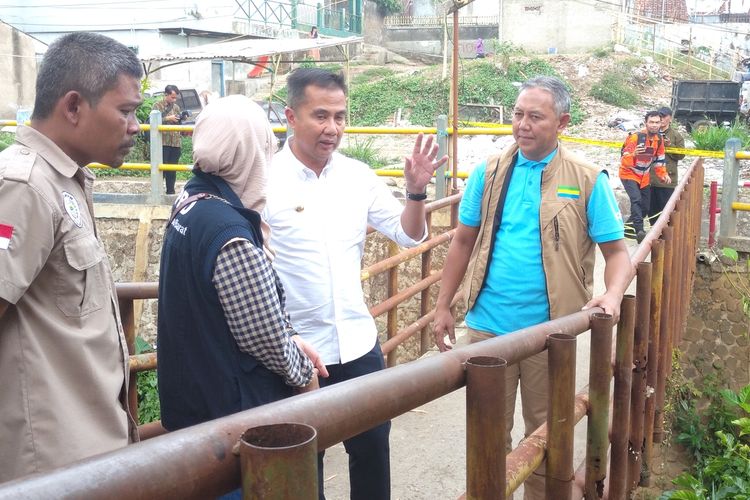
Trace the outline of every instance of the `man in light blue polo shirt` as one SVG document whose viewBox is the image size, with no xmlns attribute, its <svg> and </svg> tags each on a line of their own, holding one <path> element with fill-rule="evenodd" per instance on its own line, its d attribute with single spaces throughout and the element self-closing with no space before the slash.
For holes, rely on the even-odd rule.
<svg viewBox="0 0 750 500">
<path fill-rule="evenodd" d="M 513 133 L 515 144 L 475 168 L 470 177 L 461 204 L 457 232 L 449 248 L 436 307 L 434 330 L 436 342 L 441 351 L 452 348 L 444 340 L 445 333 L 455 343 L 454 323 L 450 304 L 465 274 L 464 294 L 467 300 L 466 322 L 472 342 L 505 334 L 569 314 L 582 308 L 601 307 L 617 319 L 621 300 L 633 271 L 623 238 L 623 221 L 605 172 L 577 157 L 560 145 L 556 136 L 569 124 L 570 95 L 561 81 L 551 77 L 538 77 L 523 83 L 513 111 Z M 526 436 L 546 421 L 547 396 L 547 357 L 544 351 L 506 369 L 506 406 L 507 444 L 509 448 L 517 388 L 520 382 Z M 605 280 L 607 293 L 591 299 L 595 244 L 599 246 L 606 261 Z M 525 499 L 544 498 L 543 465 L 525 483 Z"/>
</svg>

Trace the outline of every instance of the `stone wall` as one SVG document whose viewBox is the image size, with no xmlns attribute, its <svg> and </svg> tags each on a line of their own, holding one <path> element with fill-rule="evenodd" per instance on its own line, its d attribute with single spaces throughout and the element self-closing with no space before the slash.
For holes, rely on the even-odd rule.
<svg viewBox="0 0 750 500">
<path fill-rule="evenodd" d="M 747 315 L 744 310 L 743 301 L 748 299 L 747 292 L 750 288 L 749 272 L 747 262 L 748 254 L 741 255 L 737 263 L 726 257 L 719 257 L 711 253 L 702 254 L 697 265 L 694 287 L 686 329 L 682 341 L 678 347 L 684 353 L 682 358 L 684 374 L 690 380 L 700 383 L 704 372 L 715 370 L 726 386 L 736 390 L 750 383 L 750 329 Z"/>
</svg>

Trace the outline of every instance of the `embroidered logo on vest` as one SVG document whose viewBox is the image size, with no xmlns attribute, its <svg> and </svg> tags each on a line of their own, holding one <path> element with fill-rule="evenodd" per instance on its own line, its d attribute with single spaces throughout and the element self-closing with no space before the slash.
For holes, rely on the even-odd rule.
<svg viewBox="0 0 750 500">
<path fill-rule="evenodd" d="M 557 196 L 563 198 L 580 199 L 580 189 L 576 186 L 568 186 L 560 185 L 557 189 Z"/>
</svg>

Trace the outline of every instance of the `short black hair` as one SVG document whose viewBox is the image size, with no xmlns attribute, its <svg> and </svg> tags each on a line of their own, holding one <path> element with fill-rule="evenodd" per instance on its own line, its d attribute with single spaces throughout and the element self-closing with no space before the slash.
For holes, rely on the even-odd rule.
<svg viewBox="0 0 750 500">
<path fill-rule="evenodd" d="M 649 118 L 655 116 L 661 118 L 659 111 L 653 110 L 649 111 L 645 114 L 645 116 L 644 121 L 647 122 Z"/>
<path fill-rule="evenodd" d="M 129 48 L 116 40 L 100 34 L 85 32 L 78 32 L 65 35 L 53 42 L 49 47 L 43 58 L 36 82 L 36 95 L 32 119 L 45 119 L 49 117 L 60 98 L 70 91 L 77 91 L 94 108 L 105 93 L 116 87 L 120 76 L 125 75 L 138 79 L 143 77 L 143 67 L 135 53 Z"/>
<path fill-rule="evenodd" d="M 292 109 L 295 109 L 304 102 L 305 94 L 305 89 L 309 86 L 314 86 L 326 89 L 333 88 L 341 89 L 347 96 L 347 88 L 344 77 L 341 73 L 334 73 L 330 71 L 318 68 L 299 68 L 290 73 L 287 79 L 287 106 Z"/>
<path fill-rule="evenodd" d="M 174 92 L 178 94 L 180 93 L 180 92 L 177 86 L 175 85 L 170 84 L 165 87 L 165 95 L 168 95 Z"/>
<path fill-rule="evenodd" d="M 671 116 L 674 114 L 673 113 L 670 107 L 664 106 L 665 107 L 661 107 L 658 111 L 659 115 L 663 117 L 664 116 Z"/>
</svg>

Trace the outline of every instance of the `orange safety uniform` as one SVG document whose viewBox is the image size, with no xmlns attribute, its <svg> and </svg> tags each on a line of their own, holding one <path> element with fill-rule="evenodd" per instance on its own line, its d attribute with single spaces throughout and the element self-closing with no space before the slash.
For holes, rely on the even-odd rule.
<svg viewBox="0 0 750 500">
<path fill-rule="evenodd" d="M 632 180 L 638 183 L 641 189 L 650 186 L 650 171 L 652 167 L 659 179 L 664 180 L 667 174 L 665 163 L 665 151 L 664 142 L 659 134 L 649 134 L 645 130 L 640 133 L 632 133 L 626 139 L 622 148 L 621 165 L 619 171 L 620 180 Z M 646 148 L 646 152 L 641 154 L 635 154 L 635 148 L 640 141 Z"/>
</svg>

